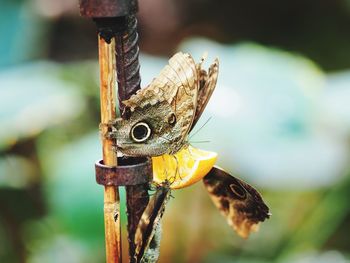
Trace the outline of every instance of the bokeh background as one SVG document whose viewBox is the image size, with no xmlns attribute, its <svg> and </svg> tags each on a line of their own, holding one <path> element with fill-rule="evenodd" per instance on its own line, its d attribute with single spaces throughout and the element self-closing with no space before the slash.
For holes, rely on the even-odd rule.
<svg viewBox="0 0 350 263">
<path fill-rule="evenodd" d="M 189 52 L 198 60 L 205 51 L 209 52 L 208 62 L 218 56 L 221 64 L 218 86 L 201 122 L 211 119 L 192 139 L 195 146 L 219 152 L 219 165 L 258 188 L 262 193 L 272 212 L 271 219 L 262 224 L 259 232 L 252 234 L 248 240 L 241 239 L 232 231 L 212 203 L 202 183 L 174 192 L 164 216 L 160 262 L 227 262 L 350 263 L 350 181 L 349 158 L 350 110 L 350 0 L 279 1 L 197 0 L 141 0 L 138 14 L 140 39 L 142 84 L 146 85 L 167 62 L 168 57 L 178 50 Z M 93 164 L 101 155 L 99 125 L 99 83 L 96 30 L 92 22 L 79 16 L 77 0 L 0 0 L 0 258 L 0 262 L 69 262 L 104 262 L 103 188 L 95 183 Z M 126 218 L 122 218 L 124 230 Z M 122 191 L 122 202 L 126 199 Z"/>
</svg>

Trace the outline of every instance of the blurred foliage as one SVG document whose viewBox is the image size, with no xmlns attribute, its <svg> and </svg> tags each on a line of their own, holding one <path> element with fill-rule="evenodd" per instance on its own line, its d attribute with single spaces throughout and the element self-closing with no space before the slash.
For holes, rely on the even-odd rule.
<svg viewBox="0 0 350 263">
<path fill-rule="evenodd" d="M 152 31 L 144 7 L 148 2 L 140 3 L 141 47 L 164 54 L 172 53 L 174 48 L 189 52 L 197 59 L 207 50 L 209 54 L 208 62 L 218 55 L 220 62 L 220 73 L 218 86 L 197 129 L 211 116 L 211 120 L 191 139 L 196 146 L 217 151 L 219 155 L 219 164 L 233 173 L 237 173 L 261 190 L 273 214 L 270 220 L 262 224 L 259 232 L 244 241 L 235 235 L 213 205 L 201 183 L 183 190 L 175 191 L 164 216 L 161 262 L 336 262 L 341 263 L 350 262 L 350 248 L 348 236 L 350 229 L 350 213 L 347 199 L 350 193 L 349 145 L 350 117 L 350 74 L 347 70 L 330 74 L 321 69 L 348 69 L 350 54 L 347 50 L 349 35 L 344 33 L 346 23 L 349 19 L 349 3 L 345 1 L 299 2 L 286 1 L 285 6 L 272 0 L 268 3 L 225 1 L 219 4 L 213 1 L 179 1 L 177 7 L 184 11 L 182 16 L 167 16 L 168 20 L 177 19 L 175 24 L 155 23 L 173 30 L 158 29 Z M 95 183 L 93 164 L 101 155 L 98 126 L 99 118 L 98 70 L 95 33 L 93 24 L 76 16 L 59 16 L 66 5 L 76 7 L 76 2 L 8 1 L 1 2 L 0 31 L 7 41 L 0 41 L 0 220 L 0 262 L 104 262 L 103 197 L 103 188 Z M 141 55 L 141 69 L 143 86 L 150 82 L 166 63 L 168 59 L 145 55 Z M 224 45 L 201 38 L 191 38 L 177 45 L 184 37 L 196 34 L 208 36 L 224 42 L 247 40 L 261 42 L 266 46 L 250 42 Z M 277 50 L 266 45 L 278 46 L 298 53 Z M 153 7 L 151 11 L 166 15 L 166 10 Z M 125 230 L 125 207 L 122 206 L 122 221 Z M 38 57 L 48 59 L 37 61 L 28 61 Z M 81 59 L 94 56 L 94 61 Z M 122 190 L 121 197 L 123 204 L 125 198 Z M 312 60 L 299 54 L 307 54 Z"/>
</svg>

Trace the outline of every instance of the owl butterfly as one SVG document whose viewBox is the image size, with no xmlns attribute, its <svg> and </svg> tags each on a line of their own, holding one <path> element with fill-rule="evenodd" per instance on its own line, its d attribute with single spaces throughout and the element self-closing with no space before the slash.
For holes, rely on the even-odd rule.
<svg viewBox="0 0 350 263">
<path fill-rule="evenodd" d="M 208 73 L 200 68 L 205 58 L 203 58 L 197 65 L 190 55 L 179 52 L 170 59 L 169 63 L 151 83 L 145 88 L 140 90 L 129 99 L 122 102 L 125 106 L 123 114 L 124 118 L 116 119 L 112 125 L 113 129 L 110 135 L 117 139 L 117 149 L 126 156 L 157 156 L 165 154 L 174 154 L 187 144 L 187 139 L 188 135 L 200 117 L 215 87 L 217 79 L 219 62 L 217 58 L 210 67 Z"/>
<path fill-rule="evenodd" d="M 257 231 L 259 223 L 270 217 L 269 209 L 258 192 L 253 187 L 241 180 L 232 176 L 221 169 L 217 167 L 213 167 L 211 171 L 204 177 L 203 181 L 205 186 L 208 191 L 211 198 L 216 206 L 224 216 L 231 227 L 243 238 L 247 238 L 252 231 Z"/>
</svg>

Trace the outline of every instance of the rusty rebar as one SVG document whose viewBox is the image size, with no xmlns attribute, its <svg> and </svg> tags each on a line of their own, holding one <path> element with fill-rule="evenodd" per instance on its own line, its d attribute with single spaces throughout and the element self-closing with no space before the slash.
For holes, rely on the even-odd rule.
<svg viewBox="0 0 350 263">
<path fill-rule="evenodd" d="M 121 31 L 115 36 L 116 40 L 116 54 L 117 72 L 119 108 L 121 113 L 124 113 L 124 106 L 122 101 L 129 98 L 139 90 L 141 81 L 139 70 L 140 69 L 139 58 L 138 36 L 137 29 L 137 21 L 135 16 L 129 16 L 124 21 L 124 30 Z M 132 263 L 136 261 L 135 254 L 135 247 L 134 240 L 136 229 L 143 212 L 147 206 L 149 199 L 148 190 L 149 188 L 148 183 L 131 186 L 126 186 L 126 194 L 128 218 L 128 237 L 130 262 Z"/>
<path fill-rule="evenodd" d="M 122 101 L 128 99 L 131 95 L 135 94 L 140 87 L 141 80 L 139 70 L 140 70 L 139 57 L 138 37 L 137 28 L 137 21 L 135 16 L 130 16 L 124 20 L 125 26 L 125 30 L 121 33 L 116 35 L 116 56 L 117 70 L 118 92 L 119 107 L 122 113 L 124 109 Z"/>
</svg>

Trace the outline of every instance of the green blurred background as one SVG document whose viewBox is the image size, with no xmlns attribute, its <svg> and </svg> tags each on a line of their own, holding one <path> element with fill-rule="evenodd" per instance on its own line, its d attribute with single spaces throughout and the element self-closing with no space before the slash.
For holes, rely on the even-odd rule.
<svg viewBox="0 0 350 263">
<path fill-rule="evenodd" d="M 259 232 L 252 234 L 248 240 L 241 239 L 231 230 L 214 206 L 201 183 L 175 192 L 164 215 L 160 262 L 236 262 L 263 263 L 350 262 L 350 181 L 349 150 L 350 116 L 350 0 L 277 1 L 197 0 L 140 0 L 139 22 L 142 86 L 146 85 L 167 62 L 167 58 L 178 50 L 190 52 L 197 60 L 206 50 L 209 54 L 208 62 L 219 56 L 221 67 L 217 88 L 201 122 L 212 119 L 193 139 L 193 145 L 218 152 L 220 165 L 258 188 L 262 193 L 272 212 L 271 219 L 262 224 Z M 69 262 L 104 262 L 103 188 L 95 183 L 93 164 L 101 155 L 99 125 L 99 83 L 96 30 L 92 21 L 79 17 L 77 0 L 0 0 L 0 262 Z M 209 143 L 195 144 L 203 139 Z M 122 218 L 124 231 L 126 218 Z M 126 199 L 122 190 L 122 202 Z"/>
</svg>

